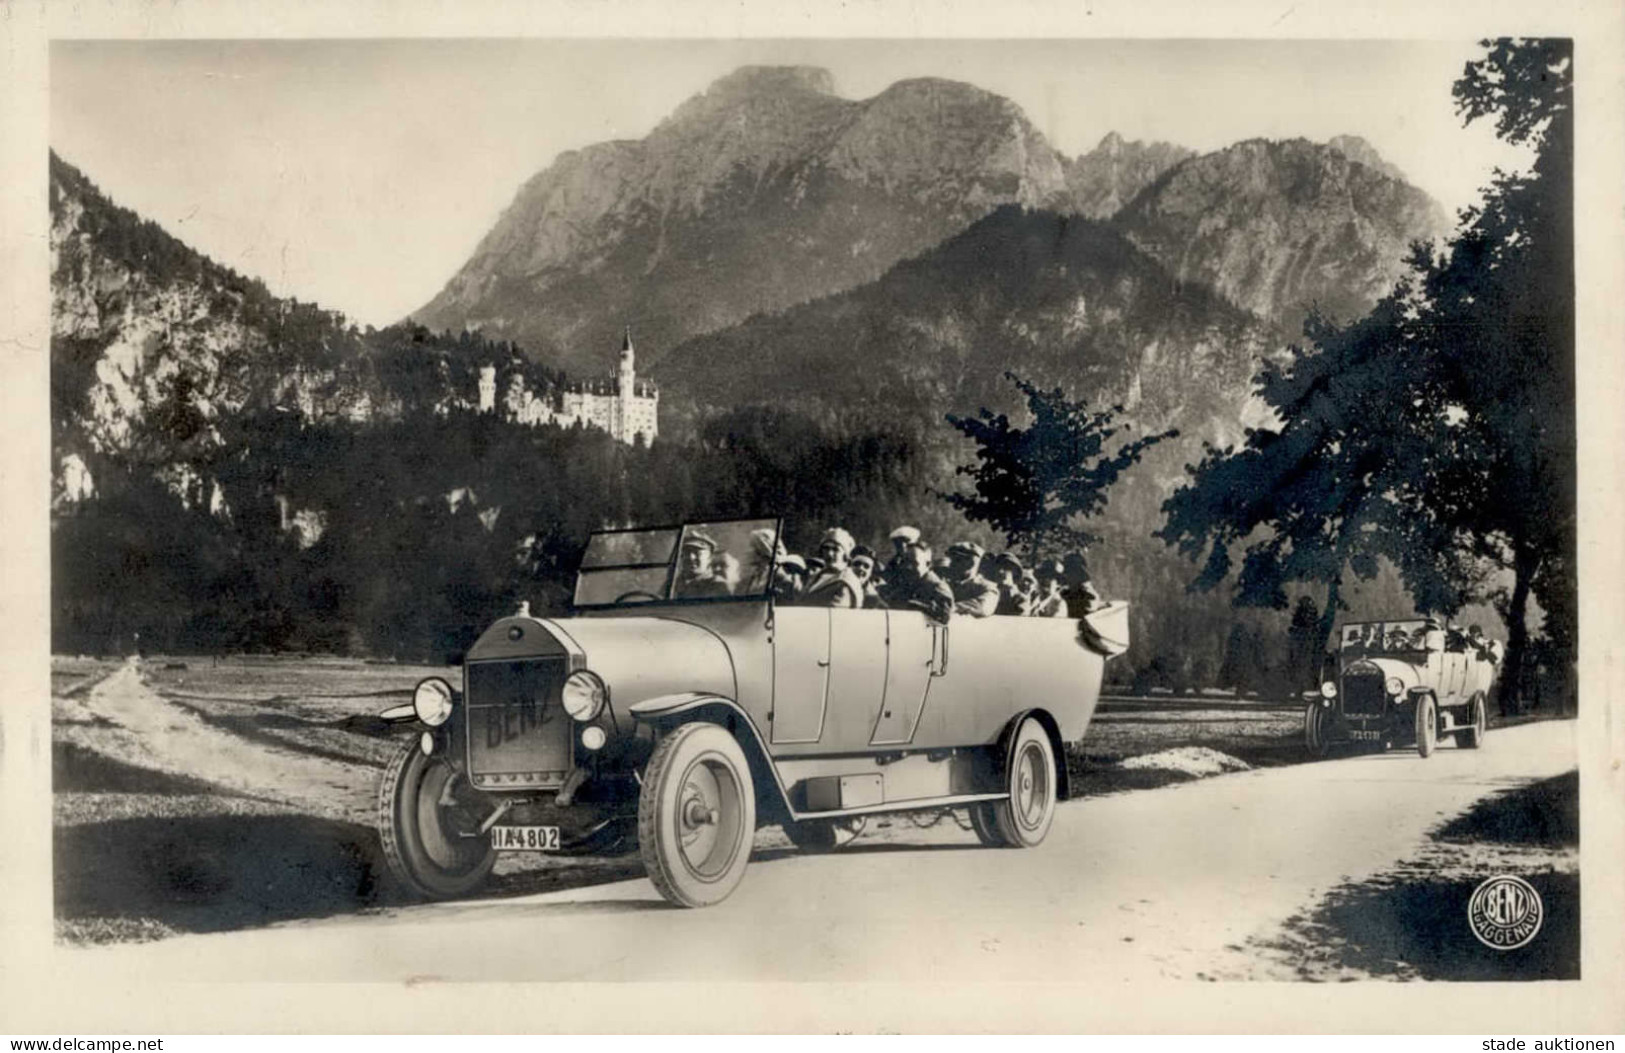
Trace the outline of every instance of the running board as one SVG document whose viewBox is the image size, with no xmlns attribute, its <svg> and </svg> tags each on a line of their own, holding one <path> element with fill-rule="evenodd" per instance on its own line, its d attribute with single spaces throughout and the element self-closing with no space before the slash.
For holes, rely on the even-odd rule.
<svg viewBox="0 0 1625 1053">
<path fill-rule="evenodd" d="M 792 816 L 796 821 L 919 810 L 933 808 L 944 808 L 982 802 L 1006 800 L 1010 796 L 1006 793 L 990 793 L 986 794 L 965 794 L 935 798 L 924 798 L 902 801 L 896 801 L 843 809 L 808 812 L 792 812 Z"/>
</svg>

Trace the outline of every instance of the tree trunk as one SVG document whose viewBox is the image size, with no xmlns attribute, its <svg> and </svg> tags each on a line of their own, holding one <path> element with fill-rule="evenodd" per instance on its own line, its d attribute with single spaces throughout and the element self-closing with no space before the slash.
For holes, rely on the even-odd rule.
<svg viewBox="0 0 1625 1053">
<path fill-rule="evenodd" d="M 1538 562 L 1525 548 L 1515 550 L 1514 563 L 1515 580 L 1507 613 L 1508 642 L 1504 668 L 1500 679 L 1499 710 L 1502 716 L 1516 715 L 1523 710 L 1527 684 L 1526 666 L 1529 640 L 1526 617 L 1531 582 Z"/>
<path fill-rule="evenodd" d="M 1314 658 L 1316 665 L 1316 687 L 1318 688 L 1328 650 L 1328 642 L 1334 630 L 1340 607 L 1340 590 L 1341 580 L 1339 576 L 1328 583 L 1326 604 L 1321 614 L 1316 628 Z"/>
</svg>

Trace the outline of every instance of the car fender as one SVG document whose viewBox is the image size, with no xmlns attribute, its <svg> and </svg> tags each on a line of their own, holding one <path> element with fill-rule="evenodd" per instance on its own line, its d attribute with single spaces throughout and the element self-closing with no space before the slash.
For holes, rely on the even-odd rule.
<svg viewBox="0 0 1625 1053">
<path fill-rule="evenodd" d="M 672 693 L 645 699 L 634 704 L 628 709 L 634 721 L 658 728 L 698 721 L 709 721 L 726 727 L 741 744 L 750 764 L 752 777 L 759 786 L 771 786 L 775 791 L 773 799 L 786 816 L 793 817 L 794 813 L 789 804 L 789 796 L 767 751 L 764 738 L 744 709 L 733 700 L 711 692 L 692 691 Z"/>
<path fill-rule="evenodd" d="M 1003 758 L 1003 771 L 1008 771 L 1013 759 L 1014 740 L 1018 729 L 1026 718 L 1031 717 L 1038 721 L 1050 738 L 1056 766 L 1057 801 L 1070 800 L 1070 781 L 1063 744 L 1056 719 L 1048 711 L 1035 707 L 1018 712 L 1007 724 L 999 739 L 998 752 Z"/>
</svg>

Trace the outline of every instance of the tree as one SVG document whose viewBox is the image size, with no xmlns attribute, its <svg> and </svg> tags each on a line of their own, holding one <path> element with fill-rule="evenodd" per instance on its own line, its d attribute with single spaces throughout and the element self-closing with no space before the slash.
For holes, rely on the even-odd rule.
<svg viewBox="0 0 1625 1053">
<path fill-rule="evenodd" d="M 1424 610 L 1454 610 L 1466 599 L 1452 585 L 1453 559 L 1438 556 L 1436 525 L 1420 497 L 1428 488 L 1425 463 L 1417 454 L 1417 437 L 1432 433 L 1431 418 L 1447 411 L 1433 398 L 1403 396 L 1416 385 L 1411 319 L 1414 285 L 1404 278 L 1364 319 L 1342 327 L 1312 312 L 1304 324 L 1308 345 L 1290 347 L 1285 363 L 1262 369 L 1255 391 L 1280 423 L 1277 427 L 1250 429 L 1242 449 L 1207 447 L 1202 462 L 1188 469 L 1192 479 L 1164 502 L 1165 524 L 1156 536 L 1204 566 L 1189 587 L 1194 591 L 1213 590 L 1230 576 L 1235 547 L 1245 545 L 1233 603 L 1239 607 L 1287 608 L 1289 584 L 1304 583 L 1326 589 L 1316 632 L 1305 644 L 1320 653 L 1344 604 L 1340 596 L 1348 573 L 1367 580 L 1375 577 L 1385 556 L 1397 564 Z"/>
<path fill-rule="evenodd" d="M 1535 151 L 1528 172 L 1497 172 L 1480 205 L 1463 212 L 1460 229 L 1447 253 L 1418 252 L 1424 306 L 1417 323 L 1422 342 L 1438 366 L 1445 397 L 1462 412 L 1448 456 L 1454 477 L 1474 483 L 1451 489 L 1437 507 L 1447 529 L 1466 540 L 1476 553 L 1513 572 L 1511 589 L 1496 596 L 1509 630 L 1502 705 L 1527 692 L 1528 599 L 1537 599 L 1546 615 L 1545 636 L 1565 677 L 1572 668 L 1576 630 L 1576 459 L 1574 325 L 1572 44 L 1571 40 L 1485 40 L 1486 56 L 1469 64 L 1453 88 L 1457 111 L 1467 122 L 1493 117 L 1499 137 Z"/>
<path fill-rule="evenodd" d="M 1030 557 L 1085 548 L 1097 538 L 1075 522 L 1099 514 L 1107 504 L 1109 487 L 1152 446 L 1179 433 L 1174 429 L 1121 444 L 1114 454 L 1106 454 L 1106 444 L 1129 425 L 1113 425 L 1123 406 L 1091 413 L 1084 402 L 1068 400 L 1060 387 L 1047 392 L 1007 371 L 1006 378 L 1025 395 L 1032 422 L 1028 428 L 1013 427 L 1007 416 L 983 408 L 975 419 L 948 415 L 949 424 L 976 443 L 978 464 L 957 466 L 955 473 L 972 477 L 975 492 L 940 495 L 970 520 L 987 523 L 1006 537 L 1007 545 L 1023 548 Z"/>
<path fill-rule="evenodd" d="M 1513 586 L 1499 601 L 1510 631 L 1503 700 L 1524 690 L 1523 664 L 1528 642 L 1527 605 L 1532 592 L 1548 614 L 1548 635 L 1572 663 L 1575 441 L 1573 389 L 1572 122 L 1569 108 L 1570 44 L 1564 41 L 1494 41 L 1455 85 L 1456 109 L 1469 122 L 1494 113 L 1502 137 L 1534 148 L 1536 159 L 1528 174 L 1497 173 L 1479 206 L 1466 210 L 1448 250 L 1414 246 L 1408 275 L 1365 318 L 1344 327 L 1312 314 L 1304 327 L 1311 349 L 1292 348 L 1286 365 L 1261 372 L 1258 391 L 1282 423 L 1250 432 L 1243 450 L 1209 450 L 1187 484 L 1164 504 L 1167 520 L 1158 535 L 1190 558 L 1207 558 L 1192 588 L 1212 589 L 1230 573 L 1232 546 L 1247 542 L 1235 603 L 1282 608 L 1288 582 L 1317 582 L 1328 590 L 1321 618 L 1321 646 L 1335 618 L 1346 571 L 1370 579 L 1384 556 L 1398 568 L 1420 611 L 1450 613 L 1486 591 L 1488 566 L 1511 571 Z"/>
</svg>

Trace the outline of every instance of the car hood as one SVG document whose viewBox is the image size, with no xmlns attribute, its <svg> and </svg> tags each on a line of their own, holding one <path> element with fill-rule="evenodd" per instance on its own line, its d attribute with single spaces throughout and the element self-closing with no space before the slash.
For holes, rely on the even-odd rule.
<svg viewBox="0 0 1625 1053">
<path fill-rule="evenodd" d="M 642 699 L 680 692 L 702 692 L 735 699 L 737 691 L 731 654 L 719 636 L 701 626 L 665 617 L 630 617 L 545 619 L 519 615 L 496 621 L 469 650 L 466 661 L 532 657 L 566 654 L 577 657 L 609 687 L 612 706 L 621 711 Z"/>
</svg>

